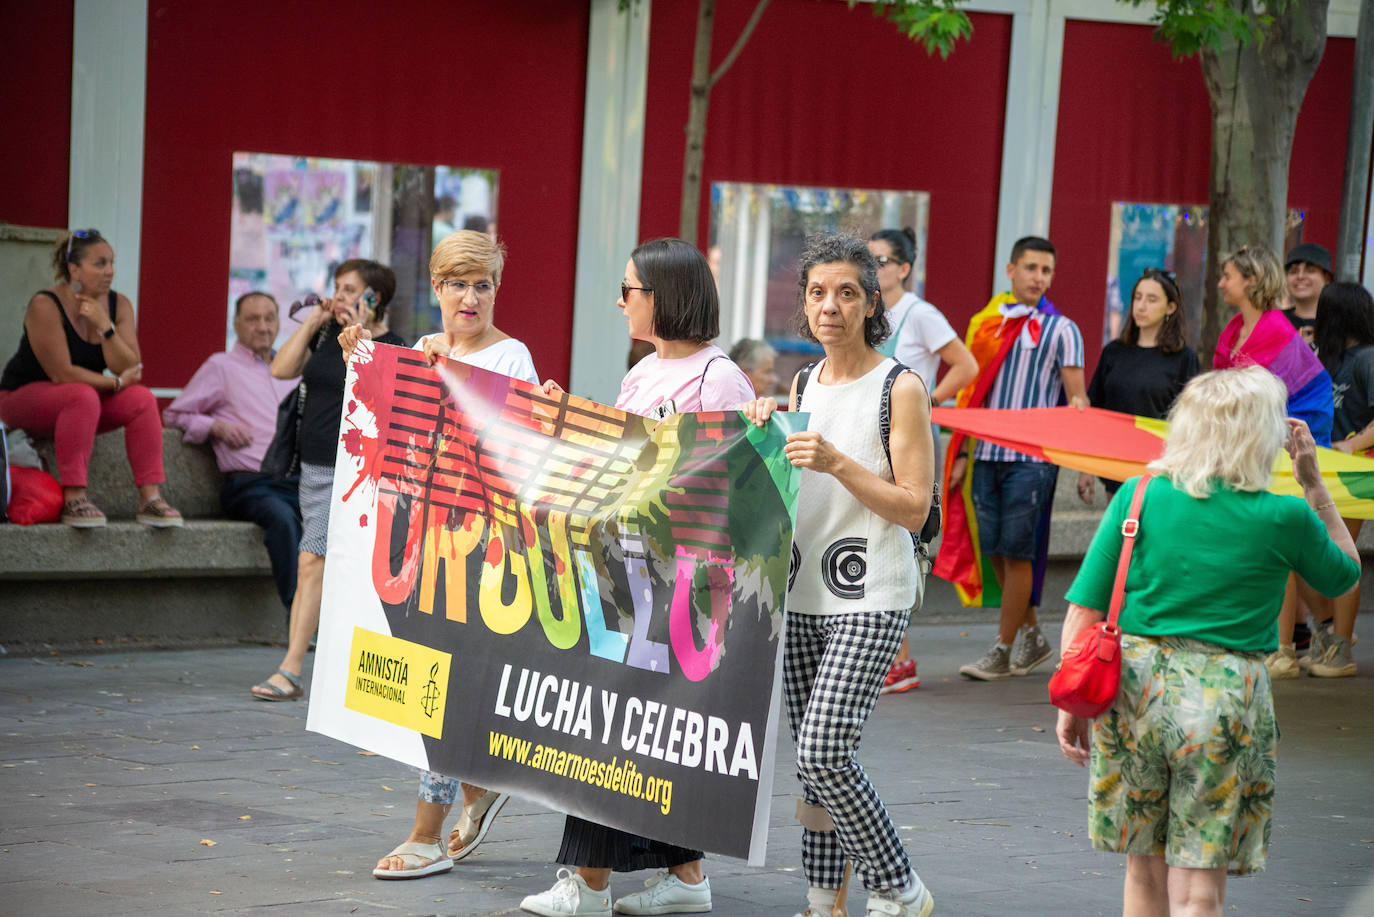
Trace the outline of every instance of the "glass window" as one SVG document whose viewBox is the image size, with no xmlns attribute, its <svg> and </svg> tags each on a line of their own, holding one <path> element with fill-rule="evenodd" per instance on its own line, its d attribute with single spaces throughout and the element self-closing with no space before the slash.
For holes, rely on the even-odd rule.
<svg viewBox="0 0 1374 917">
<path fill-rule="evenodd" d="M 333 267 L 348 258 L 370 258 L 389 265 L 397 274 L 398 290 L 387 314 L 390 327 L 408 341 L 441 326 L 438 305 L 429 283 L 428 261 L 434 243 L 453 230 L 466 228 L 495 233 L 498 173 L 492 169 L 425 166 L 245 152 L 234 153 L 226 346 L 236 340 L 231 323 L 236 297 L 252 290 L 267 290 L 281 305 L 280 344 L 299 324 L 286 316 L 291 303 L 313 292 L 327 297 L 332 291 Z"/>
<path fill-rule="evenodd" d="M 911 227 L 916 234 L 916 259 L 908 286 L 919 296 L 924 290 L 929 193 L 914 191 L 829 188 L 726 182 L 712 184 L 709 256 L 721 293 L 721 347 L 727 350 L 742 338 L 765 338 L 778 353 L 776 368 L 780 385 L 787 385 L 801 366 L 818 358 L 822 348 L 802 338 L 797 330 L 797 267 L 808 234 L 844 230 L 866 239 L 879 229 Z"/>
<path fill-rule="evenodd" d="M 1124 202 L 1116 202 L 1112 205 L 1107 286 L 1102 343 L 1119 336 L 1134 285 L 1147 267 L 1157 267 L 1173 272 L 1176 276 L 1183 302 L 1188 344 L 1195 349 L 1199 347 L 1202 325 L 1203 285 L 1205 281 L 1208 207 L 1195 205 Z M 1301 240 L 1303 212 L 1290 209 L 1287 219 L 1284 250 L 1278 253 L 1279 257 Z"/>
</svg>

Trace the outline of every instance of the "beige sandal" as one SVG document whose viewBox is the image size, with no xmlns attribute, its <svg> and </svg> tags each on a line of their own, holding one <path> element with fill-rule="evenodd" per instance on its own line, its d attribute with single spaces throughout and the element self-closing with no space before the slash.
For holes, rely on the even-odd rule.
<svg viewBox="0 0 1374 917">
<path fill-rule="evenodd" d="M 448 852 L 455 861 L 462 859 L 471 854 L 484 839 L 496 815 L 509 799 L 509 795 L 492 790 L 487 790 L 482 797 L 470 804 L 464 805 L 459 821 L 450 834 L 449 839 Z M 455 841 L 462 845 L 460 849 L 455 849 Z"/>
<path fill-rule="evenodd" d="M 138 523 L 154 527 L 179 527 L 183 525 L 183 519 L 180 513 L 166 502 L 162 497 L 158 496 L 153 498 L 142 504 L 135 517 Z"/>
<path fill-rule="evenodd" d="M 395 857 L 402 861 L 403 869 L 385 869 L 378 865 L 373 871 L 374 877 L 385 879 L 405 879 L 418 878 L 451 870 L 453 866 L 453 861 L 438 842 L 431 844 L 407 841 L 394 848 L 384 859 Z"/>
<path fill-rule="evenodd" d="M 105 514 L 85 497 L 65 501 L 60 519 L 62 523 L 74 528 L 89 528 L 104 527 L 107 521 Z"/>
</svg>

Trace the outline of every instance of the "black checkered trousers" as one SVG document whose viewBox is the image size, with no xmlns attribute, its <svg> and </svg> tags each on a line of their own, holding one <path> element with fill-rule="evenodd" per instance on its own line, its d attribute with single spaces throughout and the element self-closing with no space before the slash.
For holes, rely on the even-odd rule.
<svg viewBox="0 0 1374 917">
<path fill-rule="evenodd" d="M 835 826 L 833 833 L 803 829 L 803 864 L 810 886 L 834 889 L 841 885 L 846 856 L 869 891 L 904 887 L 911 873 L 910 861 L 887 811 L 857 757 L 862 728 L 872 712 L 891 663 L 909 624 L 909 610 L 861 612 L 822 616 L 787 612 L 783 688 L 790 730 L 797 749 L 797 771 L 806 804 L 825 807 Z"/>
</svg>

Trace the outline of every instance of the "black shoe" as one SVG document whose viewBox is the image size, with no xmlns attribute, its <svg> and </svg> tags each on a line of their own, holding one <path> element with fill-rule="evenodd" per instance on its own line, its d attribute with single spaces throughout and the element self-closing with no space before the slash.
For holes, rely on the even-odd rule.
<svg viewBox="0 0 1374 917">
<path fill-rule="evenodd" d="M 1310 646 L 1311 638 L 1311 631 L 1307 623 L 1303 621 L 1295 622 L 1293 634 L 1293 642 L 1295 649 L 1300 650 L 1306 649 Z"/>
</svg>

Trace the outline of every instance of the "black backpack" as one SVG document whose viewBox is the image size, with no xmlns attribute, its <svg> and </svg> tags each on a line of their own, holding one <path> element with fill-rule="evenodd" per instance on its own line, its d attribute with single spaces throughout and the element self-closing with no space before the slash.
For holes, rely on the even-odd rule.
<svg viewBox="0 0 1374 917">
<path fill-rule="evenodd" d="M 929 513 L 920 531 L 911 533 L 916 554 L 923 559 L 929 559 L 929 545 L 940 533 L 942 520 L 940 494 L 940 483 L 938 478 L 933 484 Z M 890 395 L 893 384 L 903 372 L 915 372 L 898 361 L 883 380 L 880 406 L 879 421 L 883 446 L 890 468 L 892 468 L 890 449 L 891 421 Z M 804 366 L 798 373 L 796 396 L 796 411 L 802 411 L 802 394 L 811 374 L 817 364 L 813 362 Z"/>
</svg>

